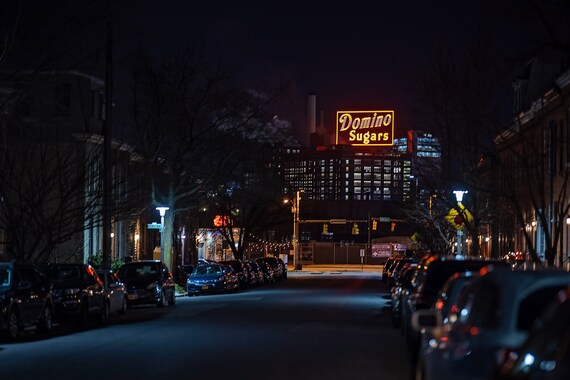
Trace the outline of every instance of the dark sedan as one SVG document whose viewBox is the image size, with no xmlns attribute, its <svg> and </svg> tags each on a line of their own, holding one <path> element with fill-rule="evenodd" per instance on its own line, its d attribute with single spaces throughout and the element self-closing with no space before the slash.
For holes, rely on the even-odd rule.
<svg viewBox="0 0 570 380">
<path fill-rule="evenodd" d="M 4 336 L 12 340 L 17 339 L 24 328 L 33 327 L 40 331 L 49 331 L 52 326 L 53 304 L 51 283 L 35 265 L 12 262 L 0 262 L 0 330 Z"/>
<path fill-rule="evenodd" d="M 109 312 L 106 300 L 104 285 L 97 275 L 95 270 L 91 265 L 79 263 L 54 263 L 41 268 L 53 285 L 53 296 L 55 307 L 55 317 L 59 319 L 71 319 L 77 322 L 80 326 L 85 327 L 90 317 L 96 317 L 101 324 L 107 323 Z"/>
<path fill-rule="evenodd" d="M 287 270 L 283 261 L 276 257 L 262 257 L 255 260 L 258 263 L 263 262 L 270 266 L 274 273 L 274 280 L 279 281 L 287 279 Z"/>
<path fill-rule="evenodd" d="M 119 268 L 117 274 L 121 281 L 125 284 L 127 291 L 128 306 L 147 304 L 154 304 L 160 307 L 164 307 L 167 303 L 174 306 L 176 302 L 175 293 L 175 283 L 172 275 L 169 271 L 164 262 L 160 260 L 143 260 L 126 263 Z"/>
<path fill-rule="evenodd" d="M 206 293 L 227 292 L 238 290 L 239 286 L 238 278 L 231 267 L 221 264 L 201 264 L 196 266 L 187 281 L 187 295 L 190 296 Z"/>
</svg>

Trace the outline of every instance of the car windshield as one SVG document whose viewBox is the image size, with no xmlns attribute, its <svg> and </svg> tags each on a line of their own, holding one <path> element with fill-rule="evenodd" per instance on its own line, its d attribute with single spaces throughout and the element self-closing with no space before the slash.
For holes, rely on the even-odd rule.
<svg viewBox="0 0 570 380">
<path fill-rule="evenodd" d="M 66 267 L 52 266 L 54 267 L 49 267 L 45 269 L 44 273 L 46 274 L 47 278 L 53 281 L 66 280 L 76 280 L 81 278 L 80 272 L 78 267 Z"/>
<path fill-rule="evenodd" d="M 221 275 L 222 273 L 222 267 L 220 266 L 204 265 L 200 265 L 195 268 L 192 273 L 191 276 L 213 275 Z"/>
<path fill-rule="evenodd" d="M 10 268 L 8 267 L 0 267 L 0 287 L 10 287 L 12 279 L 12 272 Z"/>
<path fill-rule="evenodd" d="M 121 267 L 118 273 L 119 278 L 123 280 L 130 279 L 155 278 L 159 277 L 160 271 L 159 266 L 153 263 L 145 264 L 125 265 Z"/>
</svg>

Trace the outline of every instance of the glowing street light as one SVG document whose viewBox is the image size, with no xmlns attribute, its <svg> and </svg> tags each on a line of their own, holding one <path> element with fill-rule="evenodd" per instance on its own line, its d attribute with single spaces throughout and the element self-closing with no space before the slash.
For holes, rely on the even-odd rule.
<svg viewBox="0 0 570 380">
<path fill-rule="evenodd" d="M 160 233 L 160 248 L 161 258 L 164 262 L 165 258 L 164 249 L 164 218 L 167 210 L 169 210 L 169 207 L 156 207 L 156 210 L 158 210 L 160 214 L 161 218 Z M 169 262 L 166 264 L 170 266 Z"/>
<path fill-rule="evenodd" d="M 456 256 L 461 257 L 463 254 L 463 246 L 462 242 L 463 230 L 461 229 L 457 229 L 456 239 L 457 243 L 456 244 L 457 248 L 456 252 Z M 467 191 L 463 191 L 457 190 L 452 192 L 455 194 L 458 205 L 458 207 L 461 203 L 463 199 L 463 195 L 467 193 Z"/>
<path fill-rule="evenodd" d="M 292 201 L 292 206 L 291 210 L 293 214 L 294 227 L 293 230 L 293 247 L 294 251 L 293 258 L 293 262 L 295 270 L 303 268 L 299 262 L 299 240 L 300 208 L 300 193 L 304 191 L 302 189 L 295 191 L 295 195 Z M 283 202 L 285 203 L 289 203 L 288 199 Z"/>
</svg>

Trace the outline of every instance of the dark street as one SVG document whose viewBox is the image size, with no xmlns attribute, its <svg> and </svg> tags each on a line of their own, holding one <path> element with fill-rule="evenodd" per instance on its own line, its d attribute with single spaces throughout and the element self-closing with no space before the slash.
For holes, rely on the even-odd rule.
<svg viewBox="0 0 570 380">
<path fill-rule="evenodd" d="M 166 376 L 197 378 L 272 379 L 407 379 L 408 364 L 404 346 L 398 330 L 391 327 L 387 306 L 387 291 L 377 272 L 306 272 L 290 272 L 288 280 L 269 286 L 245 290 L 234 294 L 178 297 L 176 306 L 163 307 L 143 306 L 133 308 L 124 316 L 114 315 L 107 327 L 93 326 L 84 332 L 58 325 L 49 336 L 37 336 L 32 333 L 17 343 L 1 343 L 0 348 L 0 371 L 5 379 L 32 379 L 41 376 L 62 379 L 153 379 Z"/>
</svg>

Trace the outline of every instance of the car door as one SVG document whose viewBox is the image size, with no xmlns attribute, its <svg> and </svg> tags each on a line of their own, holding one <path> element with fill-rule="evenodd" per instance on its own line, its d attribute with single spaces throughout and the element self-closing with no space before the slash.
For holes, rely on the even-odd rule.
<svg viewBox="0 0 570 380">
<path fill-rule="evenodd" d="M 24 323 L 34 322 L 37 316 L 40 315 L 44 297 L 43 298 L 41 283 L 41 279 L 31 266 L 18 266 L 17 269 L 19 280 L 17 284 L 18 288 L 17 292 L 20 304 L 20 317 Z"/>
<path fill-rule="evenodd" d="M 124 288 L 118 277 L 115 273 L 109 273 L 105 273 L 106 282 L 110 296 L 111 311 L 117 311 L 121 309 L 123 304 L 123 300 L 125 296 L 124 292 Z"/>
<path fill-rule="evenodd" d="M 83 274 L 86 278 L 87 285 L 86 289 L 90 299 L 89 302 L 89 306 L 92 312 L 96 313 L 100 313 L 104 306 L 105 298 L 105 292 L 103 282 L 100 280 L 95 271 L 91 266 L 87 266 L 84 270 L 84 274 Z"/>
</svg>

